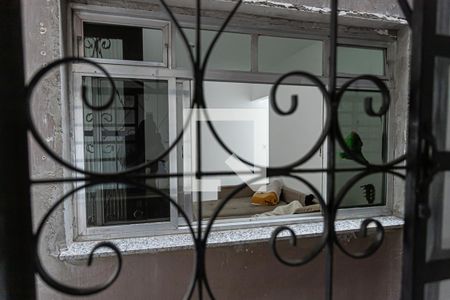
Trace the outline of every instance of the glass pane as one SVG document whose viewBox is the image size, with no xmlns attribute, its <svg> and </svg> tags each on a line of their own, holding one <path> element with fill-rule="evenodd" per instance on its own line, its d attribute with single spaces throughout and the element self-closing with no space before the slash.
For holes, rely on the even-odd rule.
<svg viewBox="0 0 450 300">
<path fill-rule="evenodd" d="M 427 238 L 427 256 L 429 259 L 436 258 L 450 258 L 450 183 L 450 172 L 443 172 L 437 174 L 430 185 L 429 194 L 429 201 L 431 212 L 431 216 L 429 222 Z M 432 129 L 438 151 L 450 151 L 450 118 L 448 117 L 449 111 L 449 97 L 450 93 L 449 86 L 449 73 L 450 59 L 437 56 L 435 66 L 435 78 L 433 106 L 433 125 Z"/>
<path fill-rule="evenodd" d="M 427 255 L 428 259 L 441 258 L 450 258 L 450 171 L 437 173 L 430 185 L 429 194 L 429 201 L 431 212 L 431 216 L 428 221 L 427 248 Z M 450 93 L 449 74 L 450 59 L 437 56 L 435 66 L 435 78 L 433 106 L 433 125 L 432 129 L 437 148 L 441 151 L 450 151 L 450 118 L 448 117 L 449 111 L 449 97 Z"/>
<path fill-rule="evenodd" d="M 425 297 L 423 297 L 427 300 L 446 300 L 450 299 L 450 280 L 442 280 L 444 281 L 429 283 L 425 285 Z"/>
<path fill-rule="evenodd" d="M 450 151 L 450 120 L 449 115 L 450 109 L 449 105 L 450 95 L 450 83 L 449 85 L 450 78 L 449 74 L 450 60 L 449 58 L 438 57 L 435 64 L 436 68 L 435 73 L 435 79 L 433 109 L 433 133 L 435 137 L 437 148 L 442 151 Z"/>
<path fill-rule="evenodd" d="M 84 53 L 85 57 L 124 60 L 142 61 L 163 62 L 164 45 L 163 44 L 163 34 L 162 30 L 127 26 L 111 25 L 84 23 Z"/>
<path fill-rule="evenodd" d="M 385 53 L 383 49 L 374 49 L 354 47 L 340 46 L 339 45 L 337 53 L 337 69 L 338 73 L 351 74 L 361 74 L 384 75 L 385 73 L 384 67 L 385 63 L 384 57 Z"/>
<path fill-rule="evenodd" d="M 445 35 L 450 35 L 450 2 L 447 0 L 438 0 L 437 3 L 437 15 L 436 30 L 438 34 Z"/>
<path fill-rule="evenodd" d="M 251 71 L 251 36 L 247 34 L 243 34 L 224 32 L 217 42 L 209 59 L 208 65 L 208 69 L 222 70 Z M 192 66 L 184 44 L 178 33 L 177 32 L 176 45 L 176 66 L 179 68 L 190 69 Z M 202 30 L 201 34 L 202 36 L 202 57 L 204 58 L 207 50 L 212 41 L 217 33 L 216 31 L 212 31 Z M 183 29 L 193 50 L 195 56 L 195 30 L 191 29 Z"/>
<path fill-rule="evenodd" d="M 105 110 L 93 111 L 83 104 L 83 140 L 84 156 L 83 163 L 86 170 L 103 173 L 113 173 L 123 171 L 148 161 L 153 161 L 169 147 L 168 88 L 168 81 L 124 79 L 115 79 L 117 90 L 113 104 Z M 158 196 L 144 189 L 120 184 L 113 183 L 93 186 L 86 190 L 87 222 L 89 226 L 97 226 L 127 223 L 165 221 L 169 220 L 169 203 Z M 83 77 L 83 83 L 86 88 L 89 101 L 96 106 L 103 104 L 109 99 L 111 88 L 108 79 L 95 77 Z M 169 158 L 162 158 L 142 171 L 146 174 L 159 173 L 163 174 L 169 171 Z M 168 194 L 169 190 L 169 179 L 144 179 L 137 182 L 155 187 Z"/>
<path fill-rule="evenodd" d="M 373 164 L 379 164 L 385 161 L 386 152 L 385 119 L 377 117 L 371 117 L 366 114 L 364 110 L 364 99 L 372 96 L 374 108 L 379 108 L 382 102 L 382 95 L 378 92 L 356 91 L 346 91 L 344 95 L 339 108 L 339 125 L 346 143 L 354 155 Z M 385 175 L 381 174 L 373 174 L 362 179 L 353 186 L 346 195 L 341 207 L 353 207 L 375 205 L 380 205 L 385 203 Z M 339 168 L 353 168 L 361 166 L 349 156 L 338 146 L 336 157 L 336 166 Z M 336 187 L 338 191 L 353 177 L 358 173 L 353 172 L 344 172 L 336 176 Z"/>
<path fill-rule="evenodd" d="M 163 62 L 163 53 L 164 49 L 163 42 L 163 34 L 162 30 L 143 28 L 143 60 L 146 61 Z"/>
<path fill-rule="evenodd" d="M 428 258 L 450 258 L 450 233 L 450 172 L 443 172 L 437 174 L 430 185 L 429 194 L 429 203 L 431 211 L 431 215 L 428 221 L 427 248 Z"/>
<path fill-rule="evenodd" d="M 317 75 L 322 75 L 322 59 L 323 43 L 320 41 L 300 39 L 265 36 L 260 36 L 258 40 L 258 70 L 261 72 L 266 72 L 283 73 L 296 70 L 302 70 Z"/>
<path fill-rule="evenodd" d="M 293 115 L 282 117 L 275 114 L 269 103 L 271 84 L 258 84 L 206 81 L 204 85 L 209 118 L 218 135 L 233 154 L 228 153 L 219 143 L 209 129 L 206 122 L 201 122 L 202 134 L 202 166 L 205 171 L 237 173 L 253 170 L 253 163 L 264 166 L 279 166 L 292 163 L 308 152 L 318 138 L 323 128 L 323 97 L 316 87 L 281 85 L 277 95 L 281 108 L 286 109 L 293 93 L 299 96 L 299 106 L 309 109 L 299 109 Z M 214 176 L 208 183 L 203 182 L 202 191 L 203 218 L 209 218 L 217 207 L 226 196 L 243 183 L 249 185 L 231 198 L 218 217 L 227 218 L 235 218 L 240 217 L 256 219 L 282 215 L 291 215 L 303 213 L 319 213 L 320 210 L 310 188 L 298 180 L 286 177 L 278 178 L 280 194 L 269 202 L 260 203 L 261 198 L 254 198 L 257 190 L 270 182 L 266 179 L 253 182 L 255 176 L 239 175 Z M 322 175 L 315 173 L 302 174 L 302 178 L 307 179 L 317 190 L 322 191 Z M 303 168 L 319 168 L 323 166 L 322 156 L 319 150 Z M 197 217 L 198 202 L 194 199 L 193 204 L 194 218 Z M 196 153 L 196 141 L 193 137 L 191 153 Z M 250 165 L 242 163 L 235 155 L 249 161 Z M 192 124 L 197 124 L 194 119 Z"/>
</svg>

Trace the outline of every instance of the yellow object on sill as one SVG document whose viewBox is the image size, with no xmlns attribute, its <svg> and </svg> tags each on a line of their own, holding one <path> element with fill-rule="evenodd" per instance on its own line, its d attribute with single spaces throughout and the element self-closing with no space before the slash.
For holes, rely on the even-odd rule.
<svg viewBox="0 0 450 300">
<path fill-rule="evenodd" d="M 251 203 L 254 205 L 262 205 L 273 206 L 278 204 L 279 200 L 277 193 L 273 192 L 258 192 L 253 195 L 251 199 Z"/>
</svg>

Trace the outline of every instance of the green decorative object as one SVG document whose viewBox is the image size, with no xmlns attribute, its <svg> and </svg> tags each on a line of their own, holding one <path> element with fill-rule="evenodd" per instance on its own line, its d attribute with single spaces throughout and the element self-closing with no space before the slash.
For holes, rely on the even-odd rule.
<svg viewBox="0 0 450 300">
<path fill-rule="evenodd" d="M 345 143 L 349 149 L 351 153 L 350 154 L 346 152 L 340 152 L 339 156 L 343 159 L 355 160 L 352 158 L 354 157 L 359 160 L 364 162 L 368 162 L 362 153 L 362 149 L 363 143 L 358 133 L 354 131 L 352 131 L 345 139 Z"/>
</svg>

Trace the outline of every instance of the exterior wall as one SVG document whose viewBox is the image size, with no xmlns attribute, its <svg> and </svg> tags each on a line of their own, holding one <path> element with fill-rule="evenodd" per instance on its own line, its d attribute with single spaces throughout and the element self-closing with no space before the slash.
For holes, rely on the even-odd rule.
<svg viewBox="0 0 450 300">
<path fill-rule="evenodd" d="M 207 261 L 211 285 L 218 299 L 324 299 L 324 259 L 321 255 L 311 263 L 299 268 L 285 267 L 276 261 L 267 243 L 209 249 Z M 105 292 L 89 299 L 180 299 L 187 288 L 192 270 L 193 251 L 180 251 L 153 254 L 125 256 L 122 273 L 115 285 Z M 337 249 L 335 261 L 336 274 L 334 279 L 336 299 L 398 299 L 400 286 L 401 232 L 397 231 L 388 234 L 381 249 L 371 258 L 363 260 L 353 260 L 343 256 Z M 66 3 L 62 0 L 23 0 L 23 18 L 27 78 L 47 63 L 62 56 L 65 25 Z M 63 227 L 72 225 L 71 211 L 61 208 L 52 217 L 47 226 L 40 245 L 41 256 L 45 266 L 54 277 L 64 282 L 79 284 L 100 282 L 111 273 L 114 267 L 114 260 L 110 258 L 97 259 L 92 271 L 75 263 L 62 262 L 57 259 L 58 250 L 73 238 Z M 58 153 L 70 159 L 70 145 L 62 141 L 71 139 L 66 123 L 68 116 L 66 95 L 60 84 L 65 82 L 65 72 L 54 71 L 46 78 L 35 92 L 33 111 L 40 131 Z M 71 186 L 58 184 L 33 187 L 32 196 L 34 220 L 36 224 L 51 205 Z M 31 139 L 30 154 L 31 171 L 34 178 L 44 177 L 48 178 L 64 176 L 64 170 L 47 156 Z M 368 1 L 343 0 L 340 5 L 351 11 L 363 10 L 378 14 L 401 15 L 398 7 L 387 0 Z M 278 17 L 294 18 L 301 14 L 290 6 L 272 8 L 269 1 L 247 1 L 256 2 L 254 11 L 261 14 L 272 13 Z M 38 289 L 39 299 L 72 299 L 50 289 L 39 280 Z M 327 1 L 303 0 L 284 0 L 295 5 L 328 6 Z M 130 1 L 126 4 L 132 8 L 154 9 L 155 5 L 148 1 Z M 78 0 L 78 2 L 97 4 L 113 3 L 117 6 L 123 6 L 125 1 Z M 302 239 L 299 248 L 314 244 L 314 239 Z M 213 1 L 211 8 L 221 9 L 222 1 Z M 401 68 L 407 66 L 407 56 L 403 54 Z M 398 134 L 406 138 L 405 130 L 399 125 Z M 188 1 L 176 1 L 170 3 L 187 6 Z M 408 40 L 406 32 L 399 37 Z M 282 246 L 286 251 L 290 248 L 287 243 Z M 405 97 L 405 92 L 399 92 L 398 97 Z M 246 6 L 246 12 L 251 11 L 250 6 Z M 401 205 L 397 209 L 401 214 Z M 406 75 L 405 69 L 400 70 Z"/>
<path fill-rule="evenodd" d="M 61 57 L 61 23 L 60 4 L 59 0 L 51 0 L 47 1 L 35 0 L 31 1 L 25 0 L 22 3 L 23 31 L 26 67 L 26 80 L 30 80 L 31 76 L 46 64 Z M 61 72 L 56 70 L 44 78 L 39 87 L 34 91 L 33 104 L 34 118 L 38 127 L 44 138 L 51 142 L 53 148 L 56 153 L 63 153 L 65 145 L 63 141 L 65 134 L 63 118 L 65 109 L 64 103 L 61 99 Z M 64 230 L 63 210 L 58 210 L 53 216 L 40 243 L 40 253 L 47 268 L 55 272 L 51 274 L 67 274 L 67 269 L 54 259 L 52 254 L 57 254 L 60 248 L 66 244 L 66 234 Z M 64 170 L 43 152 L 31 137 L 29 154 L 31 174 L 35 178 L 45 177 L 50 178 L 63 176 Z M 64 192 L 64 186 L 56 184 L 41 186 L 35 186 L 32 190 L 32 207 L 35 226 L 47 210 Z M 38 276 L 38 294 L 41 294 L 42 284 Z"/>
<path fill-rule="evenodd" d="M 325 299 L 325 273 L 324 254 L 320 255 L 311 262 L 301 267 L 287 267 L 278 262 L 273 255 L 268 243 L 228 247 L 212 248 L 207 251 L 207 272 L 210 285 L 217 299 L 305 299 L 316 300 Z M 99 300 L 126 299 L 182 299 L 189 286 L 193 270 L 193 251 L 180 251 L 136 256 L 125 256 L 120 277 L 113 286 L 98 295 L 88 298 Z M 401 260 L 401 232 L 397 230 L 387 234 L 383 245 L 374 256 L 367 259 L 357 260 L 346 257 L 339 251 L 335 250 L 334 300 L 360 299 L 371 300 L 400 300 Z M 66 270 L 75 280 L 69 281 L 76 285 L 87 286 L 108 278 L 113 271 L 115 262 L 113 258 L 95 260 L 92 270 L 65 263 Z M 300 257 L 313 247 L 318 240 L 304 239 L 294 249 L 286 242 L 281 245 L 281 252 L 291 258 Z M 45 287 L 40 290 L 40 299 L 46 300 L 79 299 L 75 297 L 68 297 L 52 291 Z M 361 250 L 362 244 L 353 240 L 351 246 Z M 196 294 L 192 299 L 198 299 Z"/>
<path fill-rule="evenodd" d="M 404 117 L 409 108 L 408 101 L 394 101 L 397 99 L 409 99 L 409 72 L 405 72 L 405 70 L 410 70 L 410 46 L 411 42 L 410 37 L 410 33 L 408 27 L 398 31 L 398 39 L 396 53 L 395 67 L 393 76 L 395 81 L 395 88 L 392 97 L 393 100 L 390 113 L 391 126 L 393 131 L 392 138 L 389 142 L 394 147 L 394 157 L 398 157 L 406 152 L 407 138 L 407 118 Z M 403 180 L 395 177 L 391 185 L 396 187 L 393 192 L 395 201 L 394 204 L 394 213 L 398 216 L 404 216 L 404 201 L 405 197 L 404 188 L 405 184 Z"/>
</svg>

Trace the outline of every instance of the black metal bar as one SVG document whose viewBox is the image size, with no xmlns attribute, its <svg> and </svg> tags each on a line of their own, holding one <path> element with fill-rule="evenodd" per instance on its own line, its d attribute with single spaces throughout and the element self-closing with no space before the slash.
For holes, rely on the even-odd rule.
<svg viewBox="0 0 450 300">
<path fill-rule="evenodd" d="M 434 61 L 433 38 L 435 30 L 436 8 L 436 1 L 415 0 L 411 23 L 412 35 L 412 44 L 410 96 L 407 163 L 408 169 L 406 182 L 405 203 L 405 222 L 404 245 L 402 289 L 402 299 L 407 300 L 411 299 L 420 300 L 424 298 L 424 284 L 426 261 L 427 226 L 428 216 L 425 212 L 428 208 L 428 195 L 427 170 L 430 166 L 426 158 L 429 148 L 428 137 L 430 132 L 433 85 Z"/>
<path fill-rule="evenodd" d="M 5 300 L 20 299 L 35 299 L 34 255 L 35 251 L 33 241 L 28 158 L 27 125 L 27 107 L 25 99 L 24 63 L 22 39 L 21 1 L 13 0 L 5 0 L 1 2 L 0 17 L 0 40 L 9 45 L 1 48 L 0 55 L 0 88 L 2 95 L 0 114 L 0 140 L 3 144 L 0 148 L 0 196 L 0 298 Z"/>
<path fill-rule="evenodd" d="M 399 0 L 398 2 L 408 23 L 411 24 L 412 16 L 413 12 L 407 0 Z"/>
<path fill-rule="evenodd" d="M 336 215 L 334 210 L 335 200 L 335 171 L 336 165 L 335 158 L 336 149 L 337 119 L 336 120 L 338 103 L 336 90 L 337 70 L 337 48 L 338 0 L 332 0 L 331 3 L 330 28 L 330 41 L 329 74 L 329 81 L 328 92 L 330 96 L 331 108 L 331 114 L 328 115 L 331 117 L 331 129 L 328 138 L 328 163 L 327 167 L 333 171 L 327 173 L 327 205 L 329 209 L 328 232 L 333 233 L 334 227 L 334 222 Z M 333 234 L 330 234 L 330 236 L 327 241 L 327 245 L 325 253 L 326 257 L 325 269 L 326 275 L 326 299 L 329 300 L 333 299 L 333 280 L 334 248 L 334 241 Z"/>
<path fill-rule="evenodd" d="M 334 247 L 337 246 L 345 255 L 357 259 L 368 257 L 377 251 L 383 241 L 384 235 L 383 225 L 370 217 L 361 223 L 361 235 L 365 236 L 369 225 L 374 224 L 376 228 L 376 238 L 365 251 L 353 253 L 345 249 L 336 237 L 336 231 L 334 227 L 337 211 L 349 189 L 361 179 L 371 174 L 386 173 L 402 178 L 406 177 L 395 170 L 404 170 L 406 166 L 400 166 L 404 159 L 404 155 L 380 166 L 354 158 L 360 165 L 354 168 L 342 169 L 336 167 L 336 152 L 337 144 L 351 156 L 351 151 L 345 143 L 338 121 L 338 108 L 344 92 L 352 89 L 351 85 L 358 81 L 369 81 L 378 87 L 384 99 L 380 110 L 373 110 L 371 99 L 364 102 L 367 115 L 381 117 L 386 114 L 390 103 L 389 91 L 382 79 L 372 75 L 363 75 L 351 78 L 337 91 L 337 78 L 338 0 L 331 0 L 330 30 L 329 84 L 327 88 L 319 77 L 303 71 L 295 71 L 284 74 L 274 83 L 270 95 L 271 106 L 280 116 L 293 114 L 298 109 L 298 98 L 293 96 L 290 109 L 285 111 L 278 107 L 276 97 L 276 90 L 286 78 L 296 76 L 310 81 L 323 93 L 326 110 L 326 120 L 322 134 L 307 154 L 285 166 L 275 167 L 257 166 L 252 162 L 235 155 L 240 161 L 256 171 L 251 174 L 267 177 L 287 176 L 295 179 L 306 185 L 318 199 L 324 217 L 324 228 L 321 243 L 302 259 L 291 260 L 282 257 L 277 248 L 276 244 L 281 232 L 288 233 L 292 244 L 296 245 L 296 233 L 288 226 L 280 226 L 273 233 L 271 241 L 274 254 L 281 263 L 290 266 L 300 266 L 309 262 L 325 249 L 326 286 L 325 295 L 328 300 L 333 299 L 333 271 Z M 84 89 L 82 95 L 83 104 L 95 111 L 105 110 L 113 101 L 115 86 L 112 78 L 101 64 L 86 59 L 67 57 L 50 63 L 39 71 L 30 81 L 27 92 L 28 106 L 27 116 L 30 133 L 47 154 L 63 166 L 83 176 L 70 178 L 48 178 L 32 180 L 32 184 L 75 182 L 86 183 L 72 190 L 52 205 L 38 225 L 31 249 L 36 249 L 40 236 L 47 221 L 56 208 L 73 195 L 86 188 L 106 182 L 124 183 L 139 186 L 157 194 L 177 209 L 181 217 L 185 220 L 194 241 L 196 254 L 195 271 L 190 287 L 186 295 L 190 300 L 196 287 L 199 300 L 206 296 L 215 299 L 209 284 L 205 268 L 205 258 L 208 236 L 220 212 L 227 203 L 233 197 L 251 181 L 241 185 L 224 198 L 216 208 L 205 229 L 202 225 L 202 193 L 200 188 L 198 192 L 198 211 L 196 233 L 190 218 L 178 203 L 163 192 L 146 184 L 139 184 L 140 179 L 158 178 L 189 177 L 201 180 L 208 176 L 233 175 L 233 172 L 226 171 L 208 172 L 202 170 L 201 125 L 197 119 L 194 129 L 197 133 L 196 148 L 197 163 L 195 173 L 143 174 L 139 172 L 167 155 L 181 141 L 182 132 L 176 139 L 159 157 L 150 162 L 116 173 L 97 173 L 82 169 L 65 160 L 50 148 L 40 134 L 31 117 L 31 93 L 45 75 L 53 69 L 62 65 L 74 63 L 91 65 L 104 73 L 113 88 L 108 103 L 100 106 L 94 106 L 88 102 Z M 187 49 L 194 70 L 194 96 L 191 108 L 207 109 L 203 88 L 205 71 L 214 46 L 243 1 L 238 0 L 203 56 L 201 44 L 201 0 L 196 0 L 196 50 L 192 50 L 184 33 L 175 16 L 164 0 L 160 1 L 178 31 Z M 120 251 L 112 242 L 98 244 L 91 252 L 89 264 L 95 251 L 101 247 L 110 248 L 118 257 L 118 267 L 106 282 L 100 285 L 86 288 L 73 287 L 59 282 L 48 274 L 36 252 L 36 271 L 48 285 L 64 293 L 75 295 L 90 295 L 103 291 L 113 284 L 119 275 L 122 263 Z M 299 175 L 306 173 L 327 172 L 327 202 L 312 184 Z M 319 149 L 327 141 L 328 145 L 328 167 L 319 169 L 305 169 L 304 165 Z M 206 111 L 192 110 L 188 117 L 189 121 L 193 114 L 204 114 L 209 129 L 220 146 L 230 155 L 234 154 L 216 131 Z M 359 172 L 339 190 L 336 190 L 335 181 L 337 173 L 353 171 Z M 188 121 L 182 129 L 188 128 Z M 423 149 L 418 147 L 417 155 Z"/>
</svg>

